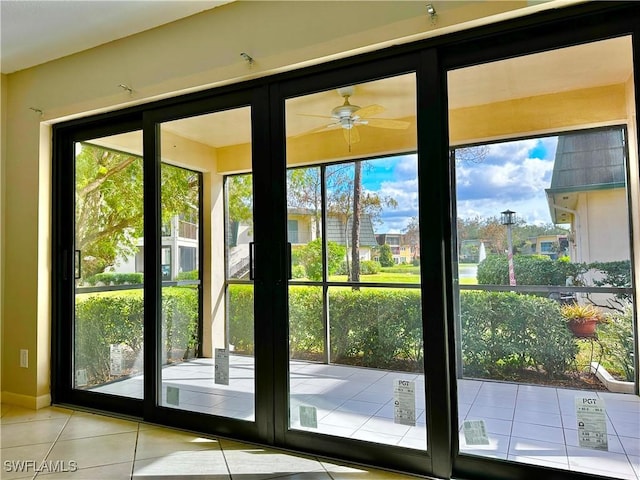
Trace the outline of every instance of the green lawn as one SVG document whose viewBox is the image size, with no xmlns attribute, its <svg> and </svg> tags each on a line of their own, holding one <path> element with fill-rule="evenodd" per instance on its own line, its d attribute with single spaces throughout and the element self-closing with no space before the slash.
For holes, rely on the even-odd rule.
<svg viewBox="0 0 640 480">
<path fill-rule="evenodd" d="M 380 273 L 371 275 L 361 275 L 360 280 L 362 282 L 377 283 L 420 283 L 420 276 L 416 274 L 405 273 L 381 272 Z M 346 275 L 333 275 L 329 277 L 329 281 L 340 282 L 346 282 L 348 280 Z"/>
<path fill-rule="evenodd" d="M 76 294 L 76 301 L 82 301 L 92 297 L 98 296 L 103 297 L 138 297 L 143 295 L 143 289 L 132 289 L 130 290 L 115 290 L 99 292 L 84 293 Z"/>
</svg>

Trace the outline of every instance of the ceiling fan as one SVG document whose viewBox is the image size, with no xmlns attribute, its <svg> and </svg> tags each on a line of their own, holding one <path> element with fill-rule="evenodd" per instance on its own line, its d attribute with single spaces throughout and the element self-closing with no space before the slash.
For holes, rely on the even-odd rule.
<svg viewBox="0 0 640 480">
<path fill-rule="evenodd" d="M 393 129 L 398 129 L 400 130 L 409 128 L 410 122 L 397 120 L 372 117 L 383 112 L 386 109 L 380 105 L 375 104 L 364 107 L 351 104 L 348 99 L 354 94 L 354 86 L 349 86 L 337 89 L 337 91 L 344 99 L 343 104 L 331 109 L 331 116 L 306 114 L 300 115 L 323 118 L 332 119 L 332 123 L 305 132 L 300 135 L 305 135 L 329 129 L 341 128 L 345 139 L 349 146 L 349 151 L 351 145 L 360 141 L 360 135 L 357 126 L 364 125 L 378 128 Z"/>
</svg>

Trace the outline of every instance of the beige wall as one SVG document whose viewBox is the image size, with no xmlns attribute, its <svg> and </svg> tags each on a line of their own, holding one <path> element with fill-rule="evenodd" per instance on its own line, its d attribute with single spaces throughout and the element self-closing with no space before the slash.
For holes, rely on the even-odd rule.
<svg viewBox="0 0 640 480">
<path fill-rule="evenodd" d="M 581 193 L 576 207 L 579 217 L 580 226 L 575 238 L 580 242 L 578 246 L 578 261 L 585 262 L 604 262 L 630 259 L 629 224 L 629 215 L 627 205 L 626 188 L 599 190 Z M 611 231 L 621 233 L 612 235 Z"/>
<path fill-rule="evenodd" d="M 624 84 L 618 84 L 517 99 L 476 106 L 454 109 L 449 111 L 450 137 L 452 145 L 510 138 L 516 136 L 541 134 L 625 122 L 627 117 L 627 108 Z"/>
<path fill-rule="evenodd" d="M 4 232 L 4 220 L 4 208 L 5 204 L 4 199 L 4 168 L 6 157 L 6 140 L 7 110 L 7 77 L 0 74 L 0 221 L 0 250 L 0 400 L 1 402 L 2 382 L 2 356 L 4 340 L 3 304 L 4 294 Z"/>
<path fill-rule="evenodd" d="M 425 14 L 423 1 L 396 2 L 238 2 L 80 53 L 3 77 L 2 114 L 2 145 L 4 205 L 11 205 L 2 212 L 3 256 L 0 266 L 9 282 L 2 282 L 3 294 L 2 385 L 3 401 L 35 407 L 49 403 L 50 287 L 50 124 L 61 120 L 148 101 L 181 93 L 256 77 L 467 27 L 474 23 L 488 23 L 498 18 L 489 16 L 525 7 L 528 2 L 443 2 L 438 5 L 438 18 L 435 26 Z M 29 349 L 30 363 L 27 369 L 18 367 L 20 348 Z M 220 194 L 215 178 L 204 176 L 213 200 Z M 251 67 L 241 59 L 240 52 L 247 52 L 256 60 Z M 120 88 L 119 83 L 133 88 L 132 95 Z M 214 218 L 217 214 L 213 204 L 208 206 Z M 516 11 L 500 18 L 522 14 Z M 43 110 L 42 116 L 30 108 Z"/>
</svg>

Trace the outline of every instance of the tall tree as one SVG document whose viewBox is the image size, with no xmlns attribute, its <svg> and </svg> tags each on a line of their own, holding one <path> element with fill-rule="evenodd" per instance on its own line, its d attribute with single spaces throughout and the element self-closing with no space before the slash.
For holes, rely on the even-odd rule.
<svg viewBox="0 0 640 480">
<path fill-rule="evenodd" d="M 360 260 L 359 256 L 360 244 L 360 229 L 362 201 L 362 162 L 354 162 L 354 185 L 353 204 L 352 237 L 352 242 L 351 246 L 352 250 L 352 261 L 351 276 L 350 280 L 356 282 L 360 280 Z"/>
<path fill-rule="evenodd" d="M 116 263 L 117 259 L 135 255 L 138 238 L 143 237 L 143 174 L 141 157 L 111 150 L 88 143 L 82 143 L 76 156 L 75 248 L 82 252 L 83 276 L 87 277 L 100 272 Z M 164 223 L 176 214 L 191 215 L 198 206 L 198 196 L 197 173 L 164 164 L 161 171 L 162 193 L 162 214 Z"/>
</svg>

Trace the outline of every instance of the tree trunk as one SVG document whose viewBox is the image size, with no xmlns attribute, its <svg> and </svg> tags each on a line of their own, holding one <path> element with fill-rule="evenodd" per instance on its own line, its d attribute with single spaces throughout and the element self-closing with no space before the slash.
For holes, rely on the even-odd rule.
<svg viewBox="0 0 640 480">
<path fill-rule="evenodd" d="M 359 256 L 360 236 L 361 204 L 362 183 L 361 174 L 362 167 L 361 162 L 358 161 L 354 163 L 354 186 L 353 209 L 352 236 L 352 243 L 351 247 L 352 251 L 351 281 L 357 282 L 360 281 L 360 260 Z"/>
</svg>

